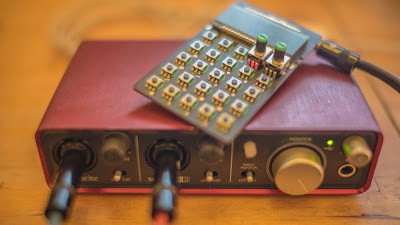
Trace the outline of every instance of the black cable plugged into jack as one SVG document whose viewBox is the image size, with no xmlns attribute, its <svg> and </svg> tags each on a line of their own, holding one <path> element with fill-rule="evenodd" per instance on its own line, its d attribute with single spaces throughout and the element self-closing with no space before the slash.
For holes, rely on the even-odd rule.
<svg viewBox="0 0 400 225">
<path fill-rule="evenodd" d="M 151 150 L 154 163 L 155 172 L 153 190 L 152 212 L 153 224 L 156 225 L 167 225 L 174 217 L 176 204 L 176 200 L 178 193 L 177 179 L 180 169 L 182 153 L 185 153 L 183 148 L 176 143 L 168 140 L 167 140 L 156 143 Z"/>
<path fill-rule="evenodd" d="M 85 168 L 86 157 L 85 153 L 79 150 L 70 150 L 65 153 L 60 166 L 57 179 L 51 193 L 49 201 L 46 209 L 45 214 L 49 221 L 50 225 L 56 225 L 61 223 L 61 221 L 65 220 L 68 215 L 69 208 L 75 194 L 75 190 L 78 186 L 83 172 Z"/>
<path fill-rule="evenodd" d="M 177 177 L 182 165 L 186 167 L 190 158 L 190 154 L 181 143 L 168 139 L 157 142 L 148 152 L 147 159 L 155 169 L 153 192 L 153 200 L 152 211 L 153 223 L 156 225 L 166 225 L 174 218 L 177 193 Z M 95 163 L 94 153 L 89 146 L 80 141 L 74 140 L 67 140 L 56 149 L 54 156 L 57 162 L 60 164 L 56 181 L 54 185 L 45 211 L 45 215 L 48 219 L 50 225 L 59 225 L 68 217 L 71 204 L 75 195 L 75 191 L 79 186 L 81 181 L 81 177 L 84 171 L 91 168 Z"/>
<path fill-rule="evenodd" d="M 178 189 L 176 180 L 177 180 L 178 169 L 179 159 L 177 154 L 172 151 L 166 150 L 159 153 L 156 159 L 157 167 L 155 170 L 155 182 L 153 188 L 153 193 L 152 214 L 153 220 L 155 225 L 166 224 L 173 219 L 176 202 L 177 192 Z"/>
<path fill-rule="evenodd" d="M 400 78 L 380 68 L 379 67 L 364 60 L 360 59 L 360 56 L 355 53 L 340 46 L 330 41 L 324 40 L 319 45 L 317 49 L 317 55 L 325 59 L 344 71 L 344 72 L 349 73 L 355 68 L 361 69 L 362 70 L 383 81 L 390 86 L 400 94 Z"/>
<path fill-rule="evenodd" d="M 69 142 L 62 146 L 62 155 L 60 159 L 60 165 L 57 178 L 52 190 L 50 196 L 45 212 L 45 215 L 48 219 L 50 225 L 56 225 L 60 224 L 68 217 L 71 204 L 75 195 L 76 188 L 80 185 L 81 177 L 84 171 L 88 166 L 88 162 L 91 162 L 91 151 L 86 146 L 79 142 Z"/>
</svg>

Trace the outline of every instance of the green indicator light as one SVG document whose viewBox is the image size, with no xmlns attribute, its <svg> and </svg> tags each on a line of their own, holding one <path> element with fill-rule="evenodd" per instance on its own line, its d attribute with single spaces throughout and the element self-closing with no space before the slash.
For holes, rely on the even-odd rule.
<svg viewBox="0 0 400 225">
<path fill-rule="evenodd" d="M 344 147 L 343 145 L 345 153 L 348 155 L 351 153 L 351 149 L 349 145 L 348 144 L 344 144 Z"/>
<path fill-rule="evenodd" d="M 326 142 L 327 146 L 331 147 L 334 143 L 334 141 L 333 140 L 329 140 Z"/>
<path fill-rule="evenodd" d="M 279 51 L 284 52 L 286 51 L 287 45 L 283 42 L 277 42 L 275 45 L 275 49 Z"/>
</svg>

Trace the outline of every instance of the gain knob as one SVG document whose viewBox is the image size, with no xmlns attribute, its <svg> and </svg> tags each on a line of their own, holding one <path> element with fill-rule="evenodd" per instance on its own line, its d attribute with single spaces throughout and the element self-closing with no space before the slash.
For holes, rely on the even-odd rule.
<svg viewBox="0 0 400 225">
<path fill-rule="evenodd" d="M 125 133 L 119 132 L 113 132 L 105 137 L 102 148 L 101 149 L 101 155 L 104 163 L 110 166 L 118 166 L 125 162 L 128 158 L 127 153 L 130 147 L 131 143 L 129 138 Z"/>
<path fill-rule="evenodd" d="M 199 157 L 201 162 L 209 166 L 217 165 L 218 164 L 222 162 L 224 157 L 224 144 L 221 143 L 207 136 L 203 136 L 199 141 Z"/>
<path fill-rule="evenodd" d="M 348 162 L 358 168 L 361 168 L 366 166 L 371 162 L 373 154 L 365 140 L 362 137 L 355 135 L 348 137 L 343 141 L 342 146 L 343 149 L 346 155 L 347 159 Z"/>
<path fill-rule="evenodd" d="M 313 150 L 307 147 L 298 146 L 296 147 L 291 147 L 280 152 L 272 161 L 271 167 L 276 186 L 283 192 L 290 195 L 303 195 L 312 191 L 320 186 L 324 177 L 324 169 L 322 165 L 320 156 Z"/>
</svg>

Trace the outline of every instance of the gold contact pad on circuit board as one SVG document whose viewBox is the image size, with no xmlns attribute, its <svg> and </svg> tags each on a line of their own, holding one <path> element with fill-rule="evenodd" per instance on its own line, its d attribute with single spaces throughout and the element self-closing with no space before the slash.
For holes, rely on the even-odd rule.
<svg viewBox="0 0 400 225">
<path fill-rule="evenodd" d="M 212 82 L 216 85 L 218 85 L 218 83 L 224 79 L 224 74 L 226 73 L 216 68 L 215 68 L 209 73 L 208 80 L 210 80 Z"/>
<path fill-rule="evenodd" d="M 255 87 L 251 86 L 245 91 L 245 92 L 243 96 L 243 98 L 252 103 L 256 100 L 261 93 L 261 90 Z"/>
<path fill-rule="evenodd" d="M 195 74 L 200 75 L 203 73 L 208 65 L 207 63 L 201 60 L 197 60 L 194 64 L 193 62 L 192 70 Z"/>
<path fill-rule="evenodd" d="M 168 101 L 168 103 L 170 103 L 178 97 L 180 93 L 180 89 L 177 87 L 171 84 L 170 84 L 165 88 L 164 88 L 163 92 L 162 97 Z"/>
<path fill-rule="evenodd" d="M 146 82 L 145 87 L 150 91 L 150 95 L 153 95 L 155 92 L 156 91 L 161 88 L 164 82 L 163 79 L 160 78 L 155 75 L 152 75 Z"/>
<path fill-rule="evenodd" d="M 167 81 L 169 81 L 170 78 L 175 75 L 178 69 L 179 68 L 171 63 L 167 63 L 166 65 L 162 67 L 162 69 L 160 73 L 166 80 Z"/>
<path fill-rule="evenodd" d="M 184 110 L 186 115 L 188 115 L 192 109 L 193 109 L 197 102 L 197 98 L 194 96 L 188 93 L 186 95 L 181 98 L 180 103 L 180 107 Z"/>
<path fill-rule="evenodd" d="M 233 77 L 226 83 L 226 89 L 230 91 L 232 93 L 236 93 L 241 87 L 242 83 L 243 82 L 238 79 Z"/>
<path fill-rule="evenodd" d="M 216 108 L 213 106 L 207 103 L 204 103 L 199 107 L 198 112 L 198 118 L 204 122 L 206 124 L 208 124 L 208 122 L 213 116 L 216 111 Z"/>
<path fill-rule="evenodd" d="M 185 91 L 187 88 L 188 87 L 193 84 L 194 78 L 195 80 L 194 75 L 191 74 L 187 72 L 184 72 L 180 75 L 179 76 L 177 80 L 177 83 L 181 86 L 183 91 Z"/>
<path fill-rule="evenodd" d="M 238 99 L 237 99 L 231 104 L 230 109 L 230 113 L 235 116 L 237 117 L 241 117 L 246 111 L 248 107 L 248 104 Z"/>
<path fill-rule="evenodd" d="M 216 120 L 216 124 L 215 125 L 218 130 L 224 133 L 228 132 L 230 128 L 231 128 L 235 121 L 235 118 L 227 113 L 223 112 L 218 116 Z"/>
</svg>

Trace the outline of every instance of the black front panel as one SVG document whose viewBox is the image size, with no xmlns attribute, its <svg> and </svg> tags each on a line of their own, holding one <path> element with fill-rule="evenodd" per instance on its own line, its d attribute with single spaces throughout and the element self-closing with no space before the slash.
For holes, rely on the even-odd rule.
<svg viewBox="0 0 400 225">
<path fill-rule="evenodd" d="M 377 139 L 375 132 L 259 132 L 245 132 L 238 137 L 233 144 L 221 147 L 220 151 L 205 151 L 200 149 L 207 140 L 204 135 L 197 132 L 145 131 L 48 131 L 41 134 L 41 140 L 50 174 L 54 177 L 58 166 L 55 159 L 56 155 L 55 151 L 64 140 L 78 139 L 90 146 L 95 153 L 94 166 L 83 174 L 81 187 L 105 188 L 118 187 L 151 187 L 153 179 L 153 169 L 146 158 L 147 151 L 160 139 L 172 139 L 184 146 L 184 151 L 187 156 L 187 166 L 181 171 L 178 181 L 181 188 L 275 188 L 272 178 L 267 171 L 271 169 L 268 160 L 273 156 L 277 149 L 294 146 L 306 146 L 317 152 L 321 157 L 325 171 L 325 177 L 321 189 L 349 189 L 360 188 L 365 184 L 369 169 L 369 166 L 357 170 L 353 176 L 345 178 L 338 175 L 338 168 L 346 163 L 346 157 L 342 149 L 341 144 L 346 137 L 356 134 L 364 138 L 372 151 L 375 147 Z M 105 137 L 114 132 L 123 132 L 129 137 L 131 144 L 126 153 L 126 161 L 119 165 L 110 165 L 102 156 L 101 150 Z M 117 170 L 124 171 L 122 178 L 119 182 L 113 181 L 113 173 Z M 213 181 L 207 183 L 204 174 L 208 171 L 212 171 L 214 175 Z M 254 178 L 252 182 L 248 182 L 245 178 L 246 171 L 252 171 Z M 249 141 L 253 142 L 252 148 L 245 151 L 244 145 Z"/>
</svg>

